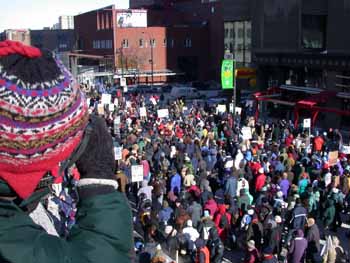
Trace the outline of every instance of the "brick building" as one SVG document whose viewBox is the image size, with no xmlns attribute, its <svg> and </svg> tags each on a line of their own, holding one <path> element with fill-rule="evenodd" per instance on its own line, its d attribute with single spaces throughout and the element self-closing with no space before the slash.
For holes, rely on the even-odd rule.
<svg viewBox="0 0 350 263">
<path fill-rule="evenodd" d="M 117 10 L 113 5 L 103 8 L 75 16 L 75 33 L 78 45 L 79 54 L 95 55 L 101 57 L 100 64 L 108 65 L 107 70 L 116 72 L 119 75 L 130 77 L 130 79 L 143 77 L 145 81 L 150 82 L 153 68 L 153 72 L 154 82 L 161 82 L 178 77 L 188 80 L 194 80 L 198 79 L 205 80 L 208 72 L 206 68 L 209 62 L 208 58 L 209 50 L 207 38 L 207 27 L 200 25 L 185 26 L 176 25 L 167 27 L 163 26 L 149 26 L 148 21 L 149 13 L 145 10 Z"/>
</svg>

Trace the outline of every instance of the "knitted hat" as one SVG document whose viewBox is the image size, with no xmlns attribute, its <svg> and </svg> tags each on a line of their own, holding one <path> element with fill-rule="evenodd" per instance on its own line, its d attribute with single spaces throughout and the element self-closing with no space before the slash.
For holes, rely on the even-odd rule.
<svg viewBox="0 0 350 263">
<path fill-rule="evenodd" d="M 12 41 L 0 42 L 0 178 L 6 181 L 19 197 L 25 199 L 31 195 L 44 175 L 50 171 L 53 176 L 58 177 L 59 163 L 67 159 L 79 144 L 88 120 L 86 100 L 79 88 L 77 83 L 63 65 L 50 53 Z"/>
</svg>

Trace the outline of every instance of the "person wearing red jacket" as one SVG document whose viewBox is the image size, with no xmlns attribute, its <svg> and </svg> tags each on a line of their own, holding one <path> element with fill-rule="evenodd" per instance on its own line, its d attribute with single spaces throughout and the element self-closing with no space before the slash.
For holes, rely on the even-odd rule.
<svg viewBox="0 0 350 263">
<path fill-rule="evenodd" d="M 220 204 L 219 206 L 218 204 L 218 212 L 215 216 L 214 218 L 214 222 L 218 230 L 218 233 L 222 241 L 226 240 L 229 228 L 230 228 L 231 216 L 227 211 L 226 213 L 226 207 L 224 204 Z"/>
<path fill-rule="evenodd" d="M 266 174 L 265 176 L 263 168 L 260 168 L 258 171 L 258 176 L 256 178 L 255 186 L 255 190 L 256 192 L 260 192 L 260 191 L 265 184 L 266 180 Z"/>
</svg>

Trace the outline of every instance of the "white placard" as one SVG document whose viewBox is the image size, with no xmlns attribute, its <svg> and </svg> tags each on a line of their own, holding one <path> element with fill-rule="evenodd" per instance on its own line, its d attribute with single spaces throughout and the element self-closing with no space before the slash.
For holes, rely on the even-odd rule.
<svg viewBox="0 0 350 263">
<path fill-rule="evenodd" d="M 114 125 L 119 125 L 120 123 L 120 116 L 116 116 L 114 120 Z"/>
<path fill-rule="evenodd" d="M 241 131 L 243 140 L 248 140 L 252 139 L 252 131 L 250 127 L 249 127 L 246 126 L 242 127 Z"/>
<path fill-rule="evenodd" d="M 221 104 L 217 105 L 217 113 L 225 113 L 227 109 L 226 110 L 226 105 L 224 104 Z"/>
<path fill-rule="evenodd" d="M 303 124 L 303 128 L 311 128 L 311 119 L 304 119 Z"/>
<path fill-rule="evenodd" d="M 114 147 L 115 160 L 121 160 L 122 158 L 122 149 L 124 148 L 120 147 Z"/>
<path fill-rule="evenodd" d="M 97 109 L 98 114 L 100 115 L 104 115 L 104 105 L 102 104 L 98 104 Z"/>
<path fill-rule="evenodd" d="M 143 165 L 133 165 L 132 164 L 131 169 L 132 182 L 142 182 L 143 180 Z"/>
<path fill-rule="evenodd" d="M 235 114 L 241 115 L 242 109 L 241 107 L 235 107 Z"/>
<path fill-rule="evenodd" d="M 342 151 L 341 152 L 345 154 L 350 154 L 350 146 L 344 146 L 346 145 L 342 146 Z"/>
<path fill-rule="evenodd" d="M 112 112 L 114 111 L 115 107 L 115 105 L 113 104 L 109 104 L 109 111 Z"/>
<path fill-rule="evenodd" d="M 130 108 L 131 106 L 131 101 L 126 101 L 126 108 Z"/>
<path fill-rule="evenodd" d="M 114 105 L 118 106 L 119 105 L 118 98 L 115 98 L 114 101 Z"/>
<path fill-rule="evenodd" d="M 126 82 L 126 78 L 122 77 L 120 79 L 120 86 L 125 87 L 127 85 Z"/>
<path fill-rule="evenodd" d="M 124 93 L 128 92 L 128 87 L 126 86 L 123 87 L 123 91 Z"/>
<path fill-rule="evenodd" d="M 161 110 L 157 110 L 157 114 L 158 118 L 165 118 L 169 116 L 169 112 L 168 109 L 159 109 Z"/>
<path fill-rule="evenodd" d="M 107 94 L 105 93 L 103 94 L 102 95 L 101 102 L 103 105 L 108 104 L 112 103 L 111 102 L 111 94 Z"/>
<path fill-rule="evenodd" d="M 147 117 L 147 114 L 146 107 L 140 107 L 140 117 Z"/>
</svg>

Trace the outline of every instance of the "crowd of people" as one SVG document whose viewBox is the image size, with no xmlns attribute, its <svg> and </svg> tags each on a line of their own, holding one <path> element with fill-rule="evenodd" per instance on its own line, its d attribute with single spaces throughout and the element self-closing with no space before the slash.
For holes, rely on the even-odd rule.
<svg viewBox="0 0 350 263">
<path fill-rule="evenodd" d="M 187 104 L 181 99 L 166 105 L 169 115 L 159 119 L 157 111 L 162 107 L 158 97 L 132 94 L 123 97 L 119 94 L 114 112 L 105 108 L 104 117 L 115 140 L 115 147 L 122 147 L 122 157 L 116 161 L 117 175 L 121 191 L 137 204 L 134 219 L 134 228 L 142 237 L 135 243 L 140 262 L 168 262 L 166 255 L 173 259 L 180 258 L 186 262 L 222 262 L 225 251 L 245 251 L 242 262 L 348 262 L 347 252 L 340 246 L 337 231 L 347 217 L 350 182 L 350 160 L 343 150 L 342 137 L 338 131 L 330 129 L 326 132 L 309 136 L 308 130 L 295 129 L 291 123 L 283 120 L 269 123 L 258 122 L 243 113 L 242 117 L 225 112 L 217 112 L 216 105 L 199 105 L 195 102 Z M 142 183 L 133 181 L 132 168 L 135 164 L 143 167 Z M 146 249 L 149 244 L 154 244 L 158 251 L 154 255 Z M 91 111 L 97 110 L 98 100 L 90 100 Z M 252 132 L 248 139 L 242 132 L 242 126 Z M 146 109 L 146 115 L 140 116 L 140 108 Z M 333 152 L 339 154 L 331 160 Z M 328 241 L 320 245 L 321 238 Z"/>
<path fill-rule="evenodd" d="M 350 153 L 339 131 L 330 129 L 323 133 L 311 135 L 286 121 L 260 122 L 249 116 L 246 109 L 232 114 L 206 102 L 202 105 L 194 101 L 187 103 L 183 100 L 161 102 L 161 96 L 127 93 L 118 90 L 113 94 L 83 94 L 77 82 L 58 59 L 49 52 L 12 41 L 0 42 L 0 261 L 13 263 L 32 262 L 119 262 L 149 262 L 153 263 L 180 262 L 218 263 L 224 260 L 238 261 L 236 254 L 246 263 L 263 262 L 348 262 L 348 235 L 344 235 L 344 224 L 349 223 Z"/>
</svg>

